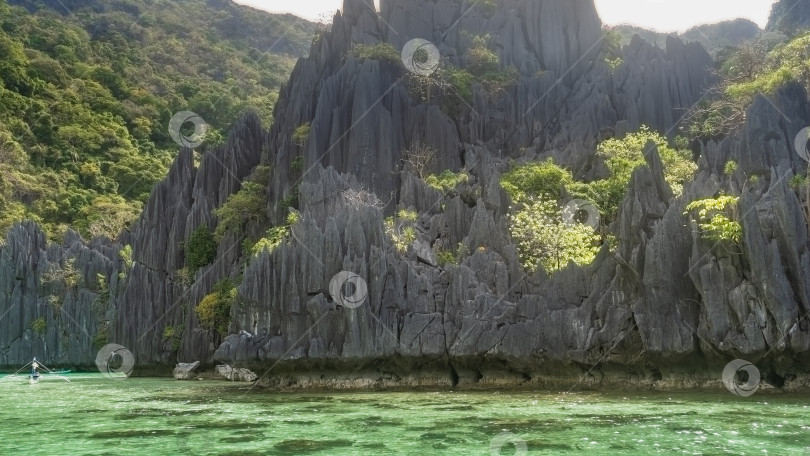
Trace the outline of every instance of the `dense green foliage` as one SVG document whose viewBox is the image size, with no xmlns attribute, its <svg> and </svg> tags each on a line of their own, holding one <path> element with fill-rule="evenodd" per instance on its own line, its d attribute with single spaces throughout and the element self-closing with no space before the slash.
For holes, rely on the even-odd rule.
<svg viewBox="0 0 810 456">
<path fill-rule="evenodd" d="M 608 177 L 590 182 L 577 181 L 569 170 L 557 165 L 550 159 L 514 167 L 501 176 L 501 185 L 514 203 L 510 216 L 510 230 L 525 268 L 532 271 L 542 268 L 549 272 L 565 267 L 571 261 L 581 265 L 592 261 L 601 242 L 613 243 L 603 228 L 616 219 L 620 205 L 625 197 L 633 171 L 646 163 L 644 156 L 645 147 L 651 144 L 656 146 L 664 166 L 664 176 L 676 195 L 681 193 L 685 182 L 691 179 L 696 169 L 689 152 L 672 147 L 662 135 L 643 127 L 637 132 L 631 133 L 622 139 L 608 139 L 598 145 L 597 153 L 604 161 L 609 171 Z M 571 219 L 573 215 L 564 213 L 567 203 L 563 198 L 588 200 L 600 211 L 601 226 L 592 227 L 577 223 L 565 223 L 566 219 Z"/>
<path fill-rule="evenodd" d="M 253 244 L 243 246 L 243 252 L 250 252 L 253 257 L 263 252 L 271 252 L 289 238 L 291 231 L 293 225 L 299 221 L 301 215 L 296 211 L 291 209 L 286 220 L 286 224 L 269 228 L 264 236 Z"/>
<path fill-rule="evenodd" d="M 622 51 L 622 36 L 619 31 L 610 29 L 604 31 L 604 36 L 601 54 L 603 60 L 610 69 L 614 70 L 623 62 Z"/>
<path fill-rule="evenodd" d="M 466 68 L 474 75 L 480 77 L 493 72 L 498 72 L 500 65 L 500 60 L 497 54 L 487 46 L 492 36 L 486 35 L 484 36 L 474 36 L 472 39 L 472 45 L 467 51 L 465 56 L 466 64 Z"/>
<path fill-rule="evenodd" d="M 184 334 L 185 329 L 184 325 L 178 325 L 176 326 L 165 326 L 163 333 L 163 338 L 171 343 L 171 345 L 174 350 L 178 350 L 182 342 L 183 332 Z"/>
<path fill-rule="evenodd" d="M 379 42 L 372 45 L 356 44 L 350 52 L 351 56 L 362 59 L 369 59 L 398 64 L 402 64 L 400 52 L 395 49 L 390 43 L 384 42 Z"/>
<path fill-rule="evenodd" d="M 41 335 L 45 333 L 47 329 L 47 323 L 45 317 L 40 317 L 34 320 L 33 320 L 31 324 L 31 328 L 37 335 Z"/>
<path fill-rule="evenodd" d="M 527 197 L 517 210 L 513 210 L 510 216 L 510 233 L 517 247 L 521 262 L 528 271 L 534 272 L 541 268 L 550 273 L 564 268 L 571 262 L 581 265 L 587 265 L 592 262 L 599 250 L 600 238 L 592 227 L 578 223 L 566 223 L 564 212 L 569 209 L 561 209 L 555 200 L 541 198 Z"/>
<path fill-rule="evenodd" d="M 87 1 L 64 16 L 45 6 L 33 14 L 0 0 L 0 230 L 4 231 L 14 222 L 25 218 L 40 222 L 51 237 L 59 237 L 68 226 L 78 229 L 83 235 L 106 235 L 112 238 L 135 219 L 155 183 L 163 178 L 178 148 L 168 132 L 168 123 L 173 114 L 184 109 L 198 113 L 210 127 L 202 151 L 216 144 L 244 110 L 253 109 L 269 124 L 278 89 L 290 72 L 296 59 L 309 44 L 314 25 L 290 16 L 276 16 L 224 2 L 197 0 L 153 4 L 147 0 Z"/>
<path fill-rule="evenodd" d="M 199 304 L 194 308 L 201 327 L 213 331 L 221 337 L 223 337 L 228 334 L 228 327 L 230 323 L 230 310 L 237 297 L 237 290 L 235 285 L 231 279 L 225 279 L 215 285 L 213 291 L 204 297 Z"/>
<path fill-rule="evenodd" d="M 735 173 L 736 173 L 738 166 L 736 161 L 730 160 L 724 165 L 724 174 L 727 176 L 731 176 Z"/>
<path fill-rule="evenodd" d="M 311 124 L 308 122 L 297 127 L 293 132 L 292 137 L 293 143 L 299 146 L 303 147 L 309 135 L 311 127 Z"/>
<path fill-rule="evenodd" d="M 458 263 L 457 252 L 451 250 L 433 249 L 437 260 L 440 266 L 444 267 L 448 265 L 453 265 Z"/>
<path fill-rule="evenodd" d="M 490 46 L 491 36 L 472 36 L 472 44 L 464 55 L 466 64 L 465 70 L 474 77 L 470 79 L 481 84 L 486 91 L 491 94 L 496 94 L 516 84 L 519 76 L 517 69 L 513 67 L 502 69 L 500 59 Z M 454 76 L 452 69 L 448 76 L 453 81 L 468 80 L 462 76 L 457 72 Z M 457 87 L 460 91 L 467 92 L 467 87 Z"/>
<path fill-rule="evenodd" d="M 501 176 L 501 185 L 514 202 L 520 202 L 529 197 L 539 197 L 546 200 L 559 200 L 564 190 L 571 187 L 574 180 L 570 171 L 557 165 L 550 158 L 544 161 L 531 163 L 521 166 L 515 167 Z"/>
<path fill-rule="evenodd" d="M 664 167 L 664 177 L 676 195 L 681 195 L 684 183 L 691 180 L 697 167 L 692 160 L 690 151 L 678 150 L 670 146 L 666 138 L 656 132 L 650 131 L 647 127 L 643 127 L 637 132 L 628 134 L 624 139 L 608 139 L 599 144 L 597 151 L 598 155 L 604 159 L 611 174 L 608 178 L 592 182 L 586 192 L 598 207 L 608 222 L 614 220 L 618 213 L 618 209 L 626 193 L 633 170 L 645 164 L 644 154 L 645 148 L 650 141 L 655 145 Z"/>
<path fill-rule="evenodd" d="M 243 181 L 239 191 L 229 196 L 228 200 L 219 208 L 214 211 L 219 221 L 214 234 L 216 242 L 220 242 L 227 232 L 234 232 L 241 234 L 245 223 L 252 220 L 261 223 L 266 222 L 267 202 L 266 190 L 270 172 L 269 166 L 257 166 L 250 179 Z"/>
<path fill-rule="evenodd" d="M 450 170 L 446 170 L 438 174 L 432 174 L 426 177 L 425 181 L 429 186 L 447 193 L 452 191 L 459 185 L 469 181 L 469 175 L 465 172 L 454 173 Z"/>
<path fill-rule="evenodd" d="M 571 261 L 582 266 L 592 262 L 599 248 L 600 238 L 593 227 L 577 223 L 566 223 L 566 219 L 573 219 L 573 214 L 566 214 L 561 204 L 563 196 L 567 193 L 578 193 L 589 186 L 575 181 L 570 171 L 556 164 L 550 159 L 513 168 L 501 177 L 501 185 L 509 195 L 514 204 L 509 213 L 509 227 L 510 233 L 517 247 L 521 262 L 526 270 L 533 272 L 542 269 L 550 273 L 566 267 Z"/>
<path fill-rule="evenodd" d="M 502 176 L 501 185 L 515 202 L 520 202 L 527 197 L 538 197 L 544 200 L 559 201 L 566 193 L 574 197 L 592 201 L 599 209 L 607 223 L 614 220 L 618 213 L 618 209 L 626 193 L 633 170 L 645 164 L 644 151 L 649 141 L 656 146 L 664 166 L 665 178 L 677 196 L 682 192 L 683 184 L 692 178 L 696 168 L 689 152 L 685 150 L 679 150 L 669 145 L 668 140 L 658 133 L 651 131 L 646 127 L 642 127 L 638 132 L 631 133 L 622 139 L 608 139 L 598 145 L 597 153 L 599 157 L 603 158 L 610 173 L 607 178 L 585 183 L 576 181 L 570 171 L 557 165 L 550 160 L 531 163 L 513 168 Z"/>
<path fill-rule="evenodd" d="M 214 237 L 209 228 L 206 224 L 202 224 L 193 231 L 186 245 L 186 266 L 190 275 L 193 276 L 198 269 L 209 264 L 215 259 L 217 250 L 217 244 L 214 239 Z"/>
<path fill-rule="evenodd" d="M 694 217 L 701 232 L 701 237 L 711 242 L 731 242 L 739 244 L 742 238 L 742 226 L 736 219 L 737 204 L 740 198 L 725 195 L 715 198 L 711 198 L 694 201 L 687 206 L 687 213 Z"/>
</svg>

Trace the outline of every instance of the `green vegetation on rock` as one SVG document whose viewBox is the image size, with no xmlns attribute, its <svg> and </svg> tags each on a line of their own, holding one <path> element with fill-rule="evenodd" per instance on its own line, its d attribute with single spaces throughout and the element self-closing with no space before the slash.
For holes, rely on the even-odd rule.
<svg viewBox="0 0 810 456">
<path fill-rule="evenodd" d="M 745 120 L 746 110 L 757 94 L 769 95 L 789 82 L 799 82 L 806 88 L 810 88 L 810 31 L 775 47 L 768 52 L 768 42 L 751 43 L 740 47 L 721 58 L 719 73 L 723 79 L 713 91 L 714 96 L 692 108 L 689 114 L 687 131 L 691 137 L 702 139 L 716 139 L 727 135 L 741 126 Z"/>
<path fill-rule="evenodd" d="M 229 279 L 224 279 L 215 285 L 213 291 L 204 297 L 199 304 L 195 307 L 195 311 L 200 324 L 204 328 L 214 332 L 221 337 L 227 335 L 230 322 L 230 310 L 232 303 L 237 299 L 237 290 L 233 281 Z"/>
<path fill-rule="evenodd" d="M 509 195 L 514 204 L 509 213 L 509 230 L 525 269 L 532 272 L 542 269 L 549 273 L 562 269 L 572 262 L 581 265 L 591 264 L 599 248 L 600 237 L 593 227 L 574 222 L 566 223 L 566 219 L 572 220 L 575 214 L 565 214 L 565 210 L 560 203 L 565 193 L 576 192 L 588 186 L 575 181 L 570 171 L 556 164 L 550 159 L 513 168 L 501 177 L 501 185 Z"/>
<path fill-rule="evenodd" d="M 453 265 L 458 263 L 458 257 L 457 253 L 452 250 L 444 250 L 440 249 L 435 251 L 436 257 L 438 262 L 440 266 L 444 267 L 448 265 Z"/>
<path fill-rule="evenodd" d="M 292 136 L 293 143 L 299 146 L 303 147 L 307 138 L 308 138 L 310 131 L 311 125 L 308 121 L 307 123 L 302 124 L 295 129 Z"/>
<path fill-rule="evenodd" d="M 402 64 L 400 52 L 395 49 L 394 46 L 386 42 L 379 42 L 372 45 L 356 44 L 350 52 L 351 56 L 362 59 L 369 59 L 398 64 Z"/>
<path fill-rule="evenodd" d="M 386 218 L 385 223 L 385 230 L 393 242 L 398 252 L 403 253 L 407 250 L 408 246 L 414 242 L 417 238 L 415 223 L 418 219 L 418 215 L 415 211 L 407 209 L 400 209 L 395 216 Z"/>
<path fill-rule="evenodd" d="M 519 208 L 510 212 L 510 233 L 516 245 L 523 266 L 530 272 L 535 272 L 541 268 L 550 273 L 564 268 L 571 262 L 581 265 L 588 265 L 593 261 L 599 249 L 600 238 L 592 227 L 578 223 L 566 223 L 565 210 L 560 208 L 556 201 L 542 198 L 527 197 Z"/>
<path fill-rule="evenodd" d="M 245 224 L 249 221 L 254 221 L 261 224 L 266 221 L 267 198 L 266 191 L 270 173 L 270 167 L 261 165 L 255 168 L 251 178 L 242 182 L 242 186 L 239 191 L 231 195 L 221 207 L 215 210 L 215 214 L 218 219 L 218 223 L 214 236 L 216 242 L 220 242 L 228 232 L 234 232 L 241 235 Z"/>
<path fill-rule="evenodd" d="M 443 192 L 447 193 L 452 191 L 459 185 L 469 181 L 469 175 L 463 171 L 454 174 L 451 170 L 446 170 L 439 174 L 433 174 L 426 177 L 425 182 L 430 186 Z"/>
<path fill-rule="evenodd" d="M 604 31 L 604 43 L 602 49 L 602 56 L 604 63 L 612 70 L 614 70 L 623 63 L 622 50 L 622 35 L 616 29 L 609 29 Z"/>
<path fill-rule="evenodd" d="M 216 258 L 217 244 L 212 233 L 206 224 L 202 224 L 193 231 L 186 245 L 186 266 L 189 274 L 192 278 L 198 269 L 211 263 Z"/>
<path fill-rule="evenodd" d="M 264 237 L 260 239 L 251 245 L 243 245 L 243 252 L 250 252 L 254 257 L 262 252 L 271 252 L 283 242 L 288 239 L 291 234 L 292 226 L 300 220 L 300 215 L 296 210 L 291 210 L 288 215 L 286 220 L 286 224 L 268 229 Z"/>
<path fill-rule="evenodd" d="M 485 93 L 491 96 L 495 96 L 517 84 L 519 76 L 518 70 L 512 66 L 501 68 L 501 62 L 497 53 L 491 48 L 489 43 L 493 38 L 489 35 L 472 35 L 461 33 L 469 41 L 461 60 L 461 68 L 444 61 L 431 75 L 410 75 L 409 80 L 411 91 L 426 101 L 430 101 L 436 95 L 440 98 L 443 111 L 452 116 L 460 112 L 464 104 L 472 101 L 475 84 L 479 85 Z"/>
<path fill-rule="evenodd" d="M 44 334 L 47 329 L 47 323 L 44 317 L 40 317 L 32 321 L 31 325 L 31 329 L 38 335 Z"/>
<path fill-rule="evenodd" d="M 603 158 L 611 174 L 608 178 L 591 182 L 587 193 L 603 214 L 607 221 L 615 220 L 620 205 L 626 194 L 632 173 L 636 168 L 645 164 L 644 152 L 649 142 L 655 145 L 664 167 L 664 177 L 676 196 L 681 194 L 684 183 L 691 180 L 697 168 L 696 164 L 692 161 L 691 152 L 684 150 L 678 150 L 670 146 L 666 138 L 646 127 L 642 127 L 638 132 L 628 134 L 624 139 L 608 139 L 598 145 L 597 155 Z"/>
<path fill-rule="evenodd" d="M 564 223 L 564 219 L 569 219 L 574 215 L 564 214 L 565 198 L 590 201 L 599 210 L 603 227 L 608 225 L 617 218 L 620 204 L 625 198 L 633 171 L 646 163 L 644 156 L 645 147 L 652 145 L 656 147 L 664 167 L 664 177 L 677 196 L 682 192 L 683 184 L 691 179 L 696 169 L 689 152 L 673 148 L 662 135 L 643 127 L 637 132 L 631 133 L 622 139 L 608 139 L 598 144 L 597 155 L 603 159 L 609 171 L 608 177 L 589 182 L 576 181 L 571 172 L 548 159 L 514 167 L 501 176 L 501 185 L 515 204 L 510 213 L 510 231 L 517 246 L 525 269 L 532 271 L 542 268 L 549 272 L 563 268 L 571 261 L 581 265 L 586 264 L 593 260 L 600 243 L 610 241 L 602 229 L 576 223 Z"/>
<path fill-rule="evenodd" d="M 500 183 L 513 202 L 519 202 L 529 197 L 539 197 L 546 200 L 558 200 L 562 197 L 563 191 L 573 183 L 574 179 L 570 171 L 557 165 L 550 158 L 544 161 L 530 163 L 522 166 L 515 167 L 506 173 L 502 175 Z"/>
<path fill-rule="evenodd" d="M 743 230 L 741 225 L 736 219 L 737 204 L 740 198 L 725 195 L 715 198 L 711 198 L 694 201 L 686 207 L 687 211 L 697 222 L 703 239 L 714 242 L 730 242 L 738 244 L 741 242 Z"/>
<path fill-rule="evenodd" d="M 176 326 L 165 326 L 163 333 L 163 339 L 168 341 L 171 343 L 173 350 L 178 350 L 180 346 L 182 341 L 182 337 L 185 329 L 183 325 L 178 325 Z"/>
</svg>

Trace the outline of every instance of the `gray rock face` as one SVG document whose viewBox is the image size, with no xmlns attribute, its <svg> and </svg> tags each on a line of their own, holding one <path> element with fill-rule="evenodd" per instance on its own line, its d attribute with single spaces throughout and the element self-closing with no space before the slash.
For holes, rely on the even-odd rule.
<svg viewBox="0 0 810 456">
<path fill-rule="evenodd" d="M 192 151 L 182 149 L 168 176 L 153 192 L 144 212 L 130 233 L 124 233 L 114 242 L 100 238 L 86 244 L 74 233 L 68 232 L 62 245 L 48 245 L 42 232 L 33 222 L 14 226 L 0 250 L 0 273 L 6 292 L 0 296 L 0 365 L 11 367 L 25 363 L 35 356 L 47 365 L 95 366 L 96 351 L 109 342 L 119 343 L 131 351 L 140 365 L 157 364 L 172 365 L 178 360 L 199 359 L 209 361 L 215 348 L 212 335 L 198 329 L 194 307 L 220 279 L 231 275 L 239 258 L 239 239 L 228 239 L 220 245 L 216 261 L 200 270 L 190 283 L 182 279 L 181 271 L 185 262 L 182 244 L 196 227 L 206 222 L 212 230 L 217 224 L 211 210 L 222 205 L 229 195 L 238 190 L 241 182 L 259 162 L 266 136 L 256 116 L 248 115 L 235 128 L 226 145 L 205 154 L 198 169 L 192 165 Z M 132 246 L 131 264 L 123 258 L 122 248 Z M 175 340 L 169 340 L 164 335 L 168 327 L 173 328 Z"/>
<path fill-rule="evenodd" d="M 257 381 L 258 377 L 255 373 L 243 368 L 234 368 L 228 365 L 217 365 L 216 370 L 217 374 L 231 381 L 250 382 Z"/>
<path fill-rule="evenodd" d="M 118 304 L 111 335 L 114 340 L 131 350 L 140 364 L 173 364 L 175 360 L 194 359 L 210 362 L 214 340 L 208 332 L 199 331 L 194 308 L 218 281 L 235 273 L 234 267 L 239 261 L 241 239 L 226 238 L 219 246 L 216 259 L 213 263 L 200 269 L 190 283 L 183 280 L 181 270 L 185 263 L 182 245 L 196 228 L 205 223 L 211 230 L 217 226 L 213 210 L 221 205 L 240 188 L 241 182 L 259 162 L 265 141 L 265 135 L 257 118 L 249 114 L 235 128 L 225 145 L 204 155 L 198 169 L 192 165 L 192 150 L 182 150 L 165 180 L 154 190 L 143 214 L 132 230 L 133 248 L 133 264 L 127 285 Z M 179 348 L 175 349 L 163 336 L 167 326 L 175 329 L 184 328 Z"/>
<path fill-rule="evenodd" d="M 197 374 L 196 369 L 200 366 L 200 361 L 196 361 L 192 363 L 178 363 L 175 367 L 173 371 L 173 375 L 176 380 L 190 380 L 196 378 Z"/>
<path fill-rule="evenodd" d="M 762 126 L 773 115 L 758 102 L 753 105 L 744 131 L 706 152 L 698 177 L 677 199 L 664 180 L 662 163 L 654 146 L 646 152 L 647 165 L 635 170 L 615 228 L 620 244 L 614 253 L 605 249 L 588 268 L 570 267 L 550 277 L 524 275 L 503 223 L 495 220 L 496 208 L 480 199 L 468 208 L 470 221 L 458 227 L 448 215 L 457 196 L 439 195 L 444 212 L 426 218 L 443 228 L 425 227 L 418 240 L 435 244 L 450 233 L 457 233 L 470 254 L 442 269 L 398 253 L 382 233 L 382 210 L 355 206 L 342 194 L 357 183 L 353 177 L 322 169 L 301 185 L 300 204 L 304 211 L 291 241 L 249 263 L 240 291 L 253 304 L 234 309 L 235 327 L 244 331 L 228 337 L 214 355 L 217 360 L 244 363 L 265 369 L 264 384 L 285 388 L 371 388 L 391 386 L 419 386 L 423 380 L 472 387 L 551 384 L 549 371 L 590 384 L 615 383 L 654 386 L 688 386 L 717 384 L 724 362 L 733 357 L 753 358 L 775 383 L 801 372 L 810 332 L 802 323 L 808 300 L 807 222 L 802 219 L 799 200 L 776 169 L 743 195 L 740 211 L 745 236 L 741 252 L 731 251 L 703 240 L 684 214 L 687 202 L 714 194 L 722 177 L 704 166 L 729 144 L 738 144 L 741 136 L 756 148 L 757 138 L 772 137 L 777 131 Z M 367 283 L 367 299 L 357 308 L 345 308 L 328 291 L 329 280 L 341 270 L 353 271 Z M 797 89 L 789 86 L 773 102 L 802 125 L 805 113 L 788 107 Z M 419 195 L 425 191 L 406 175 L 401 194 Z M 793 160 L 785 148 L 783 176 L 793 173 Z M 740 162 L 753 151 L 740 146 L 730 157 Z M 412 378 L 417 371 L 427 376 L 419 380 Z M 783 139 L 799 131 L 788 128 Z M 343 375 L 348 371 L 359 372 L 354 378 Z"/>
<path fill-rule="evenodd" d="M 4 292 L 0 294 L 0 365 L 11 367 L 27 363 L 34 357 L 49 366 L 91 365 L 108 329 L 108 322 L 117 298 L 121 296 L 126 278 L 126 267 L 120 256 L 120 245 L 98 239 L 87 246 L 74 232 L 68 232 L 62 245 L 48 244 L 43 233 L 35 223 L 27 222 L 11 229 L 0 251 L 0 286 Z"/>
<path fill-rule="evenodd" d="M 332 380 L 349 370 L 366 372 L 358 385 L 385 385 L 414 372 L 442 371 L 431 379 L 450 378 L 454 384 L 543 383 L 551 370 L 592 383 L 630 377 L 651 383 L 684 384 L 682 372 L 692 372 L 692 379 L 718 380 L 723 358 L 765 355 L 758 347 L 785 349 L 774 335 L 792 333 L 798 342 L 805 334 L 787 324 L 807 298 L 802 262 L 807 240 L 796 197 L 777 177 L 800 168 L 788 140 L 806 120 L 803 93 L 784 94 L 777 103 L 796 123 L 784 132 L 783 121 L 758 101 L 740 135 L 706 147 L 696 181 L 677 199 L 664 180 L 662 162 L 653 148 L 646 153 L 647 166 L 636 170 L 614 228 L 620 243 L 615 253 L 606 248 L 588 268 L 570 267 L 552 276 L 524 274 L 503 217 L 509 203 L 495 183 L 505 150 L 528 146 L 524 154 L 550 154 L 560 162 L 589 173 L 596 141 L 612 130 L 620 135 L 644 125 L 671 134 L 683 113 L 713 81 L 710 56 L 699 46 L 671 38 L 663 51 L 636 39 L 624 49 L 624 62 L 612 73 L 580 45 L 599 28 L 582 9 L 590 2 L 537 2 L 517 7 L 530 23 L 536 12 L 556 10 L 556 19 L 574 47 L 545 46 L 556 38 L 528 33 L 509 35 L 520 21 L 501 11 L 489 17 L 474 10 L 459 21 L 461 28 L 511 41 L 499 51 L 502 62 L 521 61 L 519 85 L 494 99 L 476 90 L 469 112 L 457 119 L 413 100 L 397 82 L 395 64 L 351 58 L 336 59 L 353 44 L 389 40 L 397 47 L 414 36 L 436 41 L 443 56 L 458 63 L 466 44 L 452 32 L 440 37 L 443 24 L 460 15 L 454 2 L 383 3 L 379 19 L 359 2 L 347 2 L 346 11 L 296 70 L 294 81 L 282 95 L 276 111 L 289 114 L 270 133 L 276 147 L 275 168 L 283 170 L 297 152 L 288 139 L 294 126 L 312 120 L 311 137 L 301 153 L 314 168 L 301 180 L 298 202 L 303 214 L 290 242 L 250 262 L 239 290 L 253 304 L 234 309 L 235 329 L 247 332 L 226 338 L 214 358 L 269 369 L 267 385 L 291 387 L 353 385 L 352 379 L 318 381 L 316 372 L 328 371 Z M 723 165 L 729 158 L 738 161 L 741 169 L 775 169 L 770 181 L 747 197 L 758 210 L 747 212 L 745 253 L 733 255 L 706 244 L 683 213 L 693 199 L 712 196 L 720 187 Z M 384 180 L 377 177 L 397 170 L 398 153 L 418 141 L 441 149 L 440 168 L 468 168 L 481 197 L 435 194 L 405 172 Z M 383 232 L 384 210 L 354 206 L 340 195 L 347 189 L 363 187 L 382 195 L 398 195 L 398 207 L 419 210 L 418 238 L 409 254 L 399 254 Z M 358 308 L 347 308 L 329 293 L 329 280 L 343 269 L 359 275 L 367 285 L 368 297 Z M 439 267 L 426 260 L 425 245 L 441 248 L 460 244 L 467 253 L 454 265 Z M 799 361 L 771 352 L 759 363 L 777 379 L 801 369 Z M 780 213 L 791 230 L 780 243 L 756 225 L 755 218 L 771 219 Z M 739 298 L 769 294 L 771 286 L 783 291 L 767 307 L 743 306 Z M 278 198 L 294 185 L 286 176 L 275 175 L 269 192 Z M 754 280 L 751 260 L 769 267 Z M 763 252 L 753 260 L 748 244 Z M 548 70 L 544 76 L 525 77 L 539 69 Z M 793 265 L 777 275 L 785 258 Z M 431 142 L 433 128 L 445 132 Z M 589 66 L 570 65 L 581 57 Z M 747 238 L 760 232 L 758 244 Z"/>
<path fill-rule="evenodd" d="M 333 28 L 314 43 L 309 58 L 300 60 L 288 85 L 281 91 L 270 136 L 274 154 L 270 159 L 274 172 L 269 189 L 270 199 L 280 201 L 292 193 L 302 174 L 288 171 L 293 160 L 302 155 L 306 170 L 319 164 L 355 175 L 362 185 L 386 200 L 400 188 L 402 152 L 419 144 L 443 151 L 437 156 L 436 170 L 476 166 L 465 151 L 474 145 L 484 145 L 498 157 L 517 156 L 520 149 L 549 154 L 578 170 L 592 162 L 592 151 L 599 136 L 621 128 L 637 129 L 643 123 L 661 131 L 674 132 L 684 108 L 691 106 L 713 81 L 711 57 L 697 44 L 685 45 L 675 38 L 668 42 L 666 52 L 636 40 L 624 50 L 624 63 L 613 73 L 600 57 L 603 41 L 599 21 L 592 0 L 502 0 L 494 11 L 459 1 L 412 0 L 401 2 L 381 1 L 379 16 L 364 1 L 347 1 L 343 15 L 336 15 Z M 435 95 L 436 102 L 426 103 L 412 95 L 413 77 L 397 62 L 356 58 L 347 52 L 355 46 L 387 42 L 399 50 L 414 37 L 434 42 L 446 64 L 463 66 L 473 36 L 489 35 L 503 67 L 516 67 L 522 76 L 516 84 L 499 93 L 488 92 L 481 84 L 473 84 L 471 100 L 463 100 L 453 92 Z M 312 126 L 303 147 L 293 143 L 293 131 L 307 122 Z M 272 209 L 279 221 L 285 216 L 276 204 Z M 460 112 L 452 114 L 453 104 Z"/>
</svg>

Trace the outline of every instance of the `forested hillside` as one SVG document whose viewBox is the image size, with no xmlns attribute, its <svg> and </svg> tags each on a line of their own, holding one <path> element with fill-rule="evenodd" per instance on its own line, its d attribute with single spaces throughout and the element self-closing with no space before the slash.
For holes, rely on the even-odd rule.
<svg viewBox="0 0 810 456">
<path fill-rule="evenodd" d="M 168 125 L 174 113 L 187 110 L 197 113 L 209 126 L 204 142 L 197 152 L 203 153 L 224 140 L 233 122 L 248 109 L 256 112 L 267 126 L 270 122 L 279 87 L 288 77 L 298 57 L 305 55 L 317 25 L 290 15 L 274 15 L 223 1 L 192 0 L 181 2 L 164 2 L 147 0 L 38 2 L 0 0 L 0 232 L 5 233 L 15 220 L 30 219 L 39 222 L 51 237 L 58 240 L 68 226 L 85 236 L 98 235 L 113 237 L 138 216 L 155 183 L 164 177 L 179 147 L 170 135 Z"/>
</svg>

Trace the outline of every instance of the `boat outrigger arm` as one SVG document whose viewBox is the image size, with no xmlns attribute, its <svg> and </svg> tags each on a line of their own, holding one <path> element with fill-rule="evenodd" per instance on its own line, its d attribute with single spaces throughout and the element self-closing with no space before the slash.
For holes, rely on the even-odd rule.
<svg viewBox="0 0 810 456">
<path fill-rule="evenodd" d="M 35 383 L 44 378 L 64 380 L 69 383 L 69 379 L 56 373 L 42 364 L 34 358 L 33 360 L 12 374 L 10 376 L 15 376 L 30 366 L 31 372 L 29 376 L 29 380 L 31 383 Z M 39 369 L 43 369 L 44 373 L 40 374 Z"/>
</svg>

